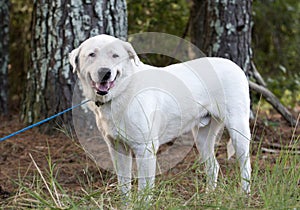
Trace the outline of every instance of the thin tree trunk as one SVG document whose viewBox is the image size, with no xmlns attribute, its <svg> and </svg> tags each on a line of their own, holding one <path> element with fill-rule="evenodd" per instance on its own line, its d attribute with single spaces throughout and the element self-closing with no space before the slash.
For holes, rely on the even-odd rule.
<svg viewBox="0 0 300 210">
<path fill-rule="evenodd" d="M 27 87 L 23 103 L 22 118 L 26 123 L 32 123 L 52 115 L 71 106 L 72 98 L 72 94 L 75 82 L 75 76 L 72 72 L 68 59 L 68 53 L 86 39 L 92 36 L 105 33 L 124 39 L 126 39 L 127 33 L 127 24 L 126 5 L 125 0 L 111 0 L 93 1 L 87 0 L 83 1 L 77 0 L 55 0 L 53 1 L 45 0 L 34 1 L 32 24 L 33 31 L 31 43 L 31 68 L 28 73 L 27 80 Z M 69 125 L 72 121 L 70 112 L 62 117 L 62 123 Z"/>
<path fill-rule="evenodd" d="M 0 86 L 0 115 L 4 115 L 8 114 L 8 80 L 7 76 L 8 74 L 9 52 L 9 0 L 2 0 L 0 4 L 0 29 L 1 27 L 0 34 Z"/>
</svg>

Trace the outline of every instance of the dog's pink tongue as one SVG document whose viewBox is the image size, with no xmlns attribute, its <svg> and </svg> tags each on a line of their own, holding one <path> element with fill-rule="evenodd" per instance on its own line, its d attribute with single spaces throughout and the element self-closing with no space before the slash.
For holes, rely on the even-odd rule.
<svg viewBox="0 0 300 210">
<path fill-rule="evenodd" d="M 106 92 L 113 86 L 113 82 L 100 82 L 102 83 L 97 83 L 96 86 L 97 90 L 101 91 Z"/>
<path fill-rule="evenodd" d="M 97 83 L 96 86 L 97 90 L 102 91 L 108 91 L 110 87 L 109 82 L 104 82 L 100 83 Z"/>
</svg>

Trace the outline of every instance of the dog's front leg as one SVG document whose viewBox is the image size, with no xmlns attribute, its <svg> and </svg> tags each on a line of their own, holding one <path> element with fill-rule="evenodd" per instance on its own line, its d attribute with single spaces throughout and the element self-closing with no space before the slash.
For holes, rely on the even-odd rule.
<svg viewBox="0 0 300 210">
<path fill-rule="evenodd" d="M 157 145 L 153 143 L 144 143 L 146 144 L 141 144 L 133 149 L 136 157 L 137 168 L 138 172 L 138 189 L 140 192 L 147 193 L 147 190 L 153 188 L 155 183 L 154 184 L 155 179 L 156 167 L 156 153 L 158 149 Z M 149 194 L 145 195 L 146 199 L 145 200 L 147 201 L 151 199 L 151 196 Z"/>
<path fill-rule="evenodd" d="M 111 158 L 113 162 L 114 168 L 117 174 L 118 178 L 118 185 L 121 191 L 125 196 L 130 197 L 131 185 L 132 175 L 131 177 L 132 171 L 132 154 L 130 149 L 124 143 L 117 141 L 113 141 L 115 142 L 110 142 L 108 145 Z"/>
</svg>

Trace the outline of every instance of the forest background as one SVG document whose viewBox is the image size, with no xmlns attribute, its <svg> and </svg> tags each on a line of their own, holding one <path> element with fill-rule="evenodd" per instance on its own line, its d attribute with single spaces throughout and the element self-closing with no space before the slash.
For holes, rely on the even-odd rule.
<svg viewBox="0 0 300 210">
<path fill-rule="evenodd" d="M 300 161 L 299 133 L 300 91 L 300 0 L 254 0 L 252 5 L 251 20 L 252 30 L 251 43 L 253 62 L 265 81 L 265 85 L 294 116 L 296 124 L 292 125 L 282 118 L 259 93 L 251 90 L 255 118 L 251 120 L 252 140 L 251 156 L 253 169 L 252 192 L 250 197 L 244 196 L 239 191 L 238 170 L 235 166 L 235 159 L 226 160 L 226 141 L 221 141 L 217 148 L 217 157 L 221 166 L 220 183 L 215 193 L 205 193 L 205 178 L 203 166 L 197 163 L 198 153 L 194 147 L 183 161 L 162 176 L 158 176 L 154 193 L 155 202 L 152 207 L 145 207 L 133 193 L 133 209 L 149 208 L 164 209 L 200 209 L 242 209 L 246 208 L 265 209 L 299 209 Z M 6 141 L 0 143 L 0 206 L 6 209 L 79 209 L 109 209 L 121 207 L 123 203 L 117 190 L 117 180 L 115 175 L 98 167 L 82 148 L 74 134 L 67 129 L 58 117 L 51 125 L 52 130 L 59 131 L 46 136 L 38 127 Z M 10 0 L 9 15 L 10 19 L 9 32 L 9 53 L 8 73 L 8 115 L 0 116 L 0 137 L 7 135 L 30 124 L 29 120 L 21 120 L 22 112 L 27 113 L 23 105 L 27 95 L 35 95 L 35 88 L 26 84 L 31 78 L 28 73 L 32 70 L 31 54 L 38 51 L 34 46 L 32 39 L 36 26 L 32 22 L 35 12 L 33 3 L 39 3 L 42 9 L 41 1 L 21 0 Z M 190 40 L 191 36 L 188 29 L 190 25 L 191 4 L 198 0 L 127 0 L 128 35 L 143 32 L 159 32 L 171 34 Z M 60 107 L 47 106 L 48 109 L 39 108 L 34 122 L 68 107 L 61 100 Z M 170 61 L 158 56 L 148 56 L 147 61 L 154 65 L 164 66 Z M 35 98 L 31 97 L 28 104 L 35 110 Z M 197 1 L 201 2 L 236 2 L 234 1 Z M 49 4 L 62 1 L 44 1 Z M 32 77 L 34 83 L 40 78 L 36 77 Z M 225 133 L 223 139 L 229 140 Z M 0 1 L 0 5 L 9 0 Z M 86 0 L 81 2 L 99 2 Z"/>
<path fill-rule="evenodd" d="M 253 58 L 257 68 L 267 83 L 268 88 L 280 99 L 282 103 L 292 109 L 300 100 L 300 64 L 299 60 L 300 50 L 300 3 L 296 0 L 273 0 L 261 1 L 255 0 L 253 3 L 253 23 L 252 42 Z M 142 32 L 152 31 L 168 33 L 181 37 L 188 23 L 190 7 L 186 0 L 169 0 L 165 1 L 155 0 L 144 1 L 140 0 L 127 0 L 128 16 L 128 34 L 132 34 Z M 31 25 L 32 2 L 29 0 L 17 1 L 19 0 L 11 0 L 10 44 L 9 87 L 9 97 L 12 101 L 12 104 L 19 104 L 22 96 L 26 80 L 26 74 L 29 67 L 30 51 Z M 173 24 L 164 24 L 166 23 L 175 23 Z M 160 65 L 165 65 L 161 62 Z"/>
</svg>

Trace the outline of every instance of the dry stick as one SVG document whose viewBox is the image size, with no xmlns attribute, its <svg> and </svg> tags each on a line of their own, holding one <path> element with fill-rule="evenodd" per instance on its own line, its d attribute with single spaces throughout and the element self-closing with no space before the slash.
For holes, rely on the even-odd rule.
<svg viewBox="0 0 300 210">
<path fill-rule="evenodd" d="M 101 207 L 95 199 L 94 197 L 90 196 L 90 198 L 96 205 L 99 209 L 103 209 L 103 207 Z M 86 192 L 82 187 L 81 190 L 88 196 L 89 196 L 88 192 Z"/>
<path fill-rule="evenodd" d="M 266 87 L 267 85 L 266 83 L 257 69 L 253 61 L 251 63 L 251 67 L 252 71 L 251 71 L 253 74 L 254 79 L 256 80 L 258 84 L 263 86 Z"/>
<path fill-rule="evenodd" d="M 260 95 L 260 100 L 259 98 L 257 110 L 255 116 L 256 116 L 254 120 L 254 123 L 252 131 L 252 135 L 254 135 L 254 132 L 257 124 L 258 116 L 261 106 L 261 103 L 262 95 Z"/>
<path fill-rule="evenodd" d="M 270 149 L 274 149 L 287 150 L 298 150 L 300 153 L 300 146 L 294 145 L 293 144 L 285 145 L 277 143 L 275 143 L 265 142 L 265 143 Z"/>
<path fill-rule="evenodd" d="M 56 206 L 61 207 L 61 205 L 59 205 L 53 195 L 45 179 L 40 169 L 37 165 L 31 154 L 29 152 L 29 155 L 34 165 L 38 171 L 38 172 L 40 175 L 50 195 L 52 199 L 56 205 Z"/>
<path fill-rule="evenodd" d="M 299 112 L 297 119 L 294 129 L 292 135 L 289 145 L 291 146 L 294 140 L 295 134 L 296 136 L 296 131 L 299 124 L 300 117 L 300 113 Z M 296 137 L 295 140 L 295 141 L 299 141 L 298 140 L 299 137 Z"/>
<path fill-rule="evenodd" d="M 266 148 L 262 147 L 261 150 L 264 152 L 276 154 L 278 154 L 282 152 L 290 154 L 300 154 L 300 151 L 296 151 L 284 150 L 278 150 Z"/>
<path fill-rule="evenodd" d="M 251 81 L 249 81 L 249 83 L 250 89 L 261 94 L 266 100 L 268 102 L 283 116 L 286 121 L 290 123 L 291 126 L 295 126 L 296 124 L 296 120 L 293 116 L 287 109 L 286 107 L 282 105 L 278 98 L 270 91 L 266 88 Z"/>
</svg>

